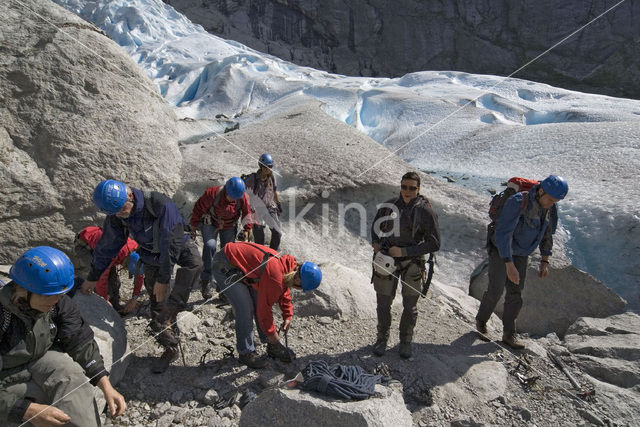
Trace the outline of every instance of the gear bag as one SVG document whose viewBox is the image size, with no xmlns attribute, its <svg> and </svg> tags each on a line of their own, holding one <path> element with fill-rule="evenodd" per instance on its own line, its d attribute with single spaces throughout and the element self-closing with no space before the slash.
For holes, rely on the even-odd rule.
<svg viewBox="0 0 640 427">
<path fill-rule="evenodd" d="M 528 199 L 526 196 L 531 188 L 538 184 L 540 181 L 518 177 L 513 177 L 507 181 L 505 190 L 493 196 L 489 205 L 489 212 L 490 222 L 487 228 L 487 248 L 491 245 L 495 246 L 495 242 L 494 237 L 496 224 L 504 205 L 509 198 L 517 193 L 523 193 L 524 196 L 521 208 L 522 213 L 526 208 Z"/>
</svg>

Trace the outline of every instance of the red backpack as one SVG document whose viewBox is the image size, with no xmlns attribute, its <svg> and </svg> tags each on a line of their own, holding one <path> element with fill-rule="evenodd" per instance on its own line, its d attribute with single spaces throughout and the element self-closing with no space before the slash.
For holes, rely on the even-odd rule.
<svg viewBox="0 0 640 427">
<path fill-rule="evenodd" d="M 496 194 L 493 196 L 489 206 L 489 216 L 491 221 L 488 227 L 487 240 L 487 244 L 491 243 L 495 245 L 493 237 L 495 230 L 496 223 L 500 215 L 501 210 L 508 199 L 515 194 L 520 192 L 524 195 L 521 208 L 521 213 L 525 210 L 527 205 L 528 199 L 526 196 L 531 188 L 539 183 L 539 181 L 535 180 L 518 177 L 512 177 L 506 184 L 507 188 L 500 193 Z"/>
</svg>

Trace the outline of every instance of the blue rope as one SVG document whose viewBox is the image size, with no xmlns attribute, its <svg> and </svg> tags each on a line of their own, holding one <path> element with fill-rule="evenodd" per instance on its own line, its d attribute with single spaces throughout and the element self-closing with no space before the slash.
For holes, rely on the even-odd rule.
<svg viewBox="0 0 640 427">
<path fill-rule="evenodd" d="M 308 391 L 316 391 L 326 395 L 342 398 L 348 400 L 362 400 L 367 398 L 374 394 L 375 383 L 388 383 L 389 380 L 380 375 L 367 374 L 360 366 L 350 366 L 335 364 L 329 365 L 324 361 L 312 361 L 302 371 L 304 381 L 301 385 L 301 388 Z"/>
</svg>

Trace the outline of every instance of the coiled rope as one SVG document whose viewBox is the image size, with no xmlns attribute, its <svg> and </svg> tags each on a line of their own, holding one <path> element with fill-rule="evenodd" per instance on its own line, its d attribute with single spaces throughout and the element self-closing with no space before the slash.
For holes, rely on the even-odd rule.
<svg viewBox="0 0 640 427">
<path fill-rule="evenodd" d="M 327 395 L 342 398 L 348 400 L 362 400 L 367 398 L 374 394 L 375 383 L 388 384 L 389 380 L 381 375 L 368 374 L 359 366 L 352 365 L 350 366 L 335 364 L 329 365 L 324 361 L 312 361 L 302 371 L 304 381 L 301 385 L 301 388 L 308 391 L 315 391 Z"/>
</svg>

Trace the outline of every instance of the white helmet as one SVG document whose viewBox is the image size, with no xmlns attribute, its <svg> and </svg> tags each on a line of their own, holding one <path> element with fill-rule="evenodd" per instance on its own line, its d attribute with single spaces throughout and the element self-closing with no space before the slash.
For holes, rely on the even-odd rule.
<svg viewBox="0 0 640 427">
<path fill-rule="evenodd" d="M 396 269 L 395 265 L 394 258 L 390 256 L 385 254 L 381 251 L 378 251 L 374 258 L 373 264 L 375 272 L 379 275 L 385 277 L 392 275 Z"/>
</svg>

